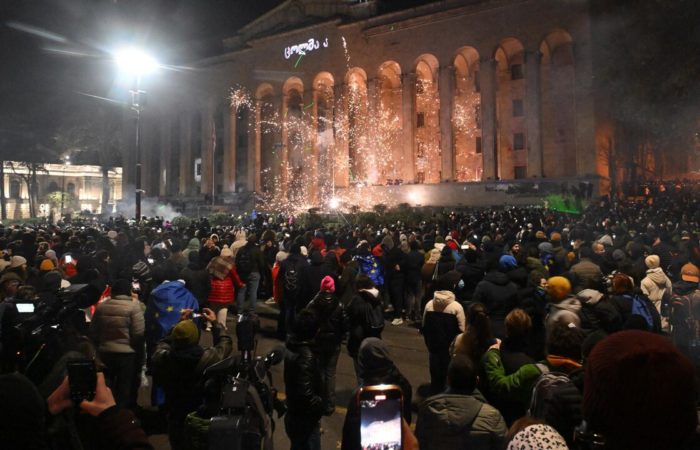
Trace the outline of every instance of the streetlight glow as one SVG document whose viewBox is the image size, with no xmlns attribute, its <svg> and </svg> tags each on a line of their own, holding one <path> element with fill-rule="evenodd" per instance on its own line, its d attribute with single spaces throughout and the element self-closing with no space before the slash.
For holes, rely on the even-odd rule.
<svg viewBox="0 0 700 450">
<path fill-rule="evenodd" d="M 133 47 L 126 47 L 115 52 L 114 59 L 119 68 L 126 73 L 136 75 L 143 75 L 153 72 L 158 69 L 159 65 L 155 59 L 140 49 Z"/>
<path fill-rule="evenodd" d="M 334 197 L 335 198 L 331 198 L 329 202 L 329 207 L 334 210 L 338 208 L 340 203 L 338 199 Z"/>
</svg>

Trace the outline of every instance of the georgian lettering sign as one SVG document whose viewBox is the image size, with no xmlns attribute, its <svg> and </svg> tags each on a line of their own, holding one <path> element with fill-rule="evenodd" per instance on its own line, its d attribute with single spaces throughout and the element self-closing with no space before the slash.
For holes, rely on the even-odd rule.
<svg viewBox="0 0 700 450">
<path fill-rule="evenodd" d="M 286 59 L 290 59 L 294 55 L 304 56 L 309 52 L 316 50 L 322 47 L 326 49 L 329 45 L 329 41 L 327 37 L 321 44 L 318 39 L 311 38 L 306 41 L 299 44 L 287 47 L 284 50 L 284 55 Z"/>
</svg>

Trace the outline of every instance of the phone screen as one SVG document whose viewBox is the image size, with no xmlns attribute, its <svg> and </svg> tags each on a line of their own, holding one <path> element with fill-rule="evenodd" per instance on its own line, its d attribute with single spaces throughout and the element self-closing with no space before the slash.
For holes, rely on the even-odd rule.
<svg viewBox="0 0 700 450">
<path fill-rule="evenodd" d="M 72 256 L 70 255 L 66 255 L 65 258 L 64 257 L 66 263 L 72 263 Z"/>
<path fill-rule="evenodd" d="M 360 394 L 361 434 L 361 445 L 363 450 L 402 450 L 402 395 L 399 386 L 380 385 L 363 388 Z"/>
<path fill-rule="evenodd" d="M 93 400 L 96 392 L 96 381 L 97 375 L 94 360 L 86 359 L 80 359 L 67 362 L 67 367 L 69 382 L 71 400 L 78 406 L 82 400 Z"/>
<path fill-rule="evenodd" d="M 34 311 L 34 304 L 32 303 L 17 303 L 16 306 L 19 313 L 33 313 Z"/>
</svg>

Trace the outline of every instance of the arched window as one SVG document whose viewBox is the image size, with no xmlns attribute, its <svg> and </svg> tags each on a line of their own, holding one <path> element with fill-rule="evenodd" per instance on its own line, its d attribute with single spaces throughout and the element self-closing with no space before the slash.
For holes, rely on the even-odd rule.
<svg viewBox="0 0 700 450">
<path fill-rule="evenodd" d="M 379 184 L 393 184 L 403 177 L 401 165 L 396 163 L 403 160 L 401 141 L 402 131 L 402 90 L 401 69 L 398 63 L 394 61 L 386 61 L 380 67 L 377 74 L 377 114 L 372 122 L 372 129 L 370 135 L 372 141 L 371 146 L 376 149 L 379 154 L 385 156 L 376 158 L 375 165 Z"/>
<path fill-rule="evenodd" d="M 480 95 L 478 91 L 479 55 L 473 47 L 464 47 L 458 52 L 453 61 L 454 71 L 454 85 L 452 119 L 454 164 L 454 176 L 457 181 L 481 181 L 483 166 L 482 155 L 480 146 L 481 136 L 480 109 Z"/>
<path fill-rule="evenodd" d="M 439 115 L 440 107 L 438 84 L 438 74 L 439 64 L 436 57 L 426 53 L 417 59 L 415 65 L 415 101 L 416 112 L 414 124 L 415 128 L 414 156 L 415 162 L 415 181 L 419 183 L 439 183 L 441 178 L 441 160 Z"/>
</svg>

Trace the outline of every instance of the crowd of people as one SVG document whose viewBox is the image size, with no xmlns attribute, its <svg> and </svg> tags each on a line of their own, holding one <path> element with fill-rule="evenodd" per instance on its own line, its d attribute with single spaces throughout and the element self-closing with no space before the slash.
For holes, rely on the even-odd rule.
<svg viewBox="0 0 700 450">
<path fill-rule="evenodd" d="M 0 234 L 0 303 L 2 439 L 11 448 L 152 448 L 131 411 L 137 409 L 138 388 L 144 382 L 152 383 L 151 403 L 166 415 L 171 449 L 207 447 L 187 430 L 207 405 L 206 369 L 234 354 L 233 316 L 254 319 L 258 299 L 278 307 L 277 337 L 286 343 L 284 374 L 286 401 L 285 427 L 292 449 L 320 449 L 320 419 L 336 413 L 336 366 L 344 348 L 354 365 L 358 388 L 381 384 L 398 385 L 403 393 L 404 448 L 535 449 L 698 449 L 698 377 L 700 361 L 700 209 L 692 188 L 659 191 L 651 202 L 624 202 L 602 197 L 577 216 L 539 208 L 511 208 L 453 211 L 419 223 L 359 224 L 306 229 L 287 217 L 260 214 L 236 226 L 214 227 L 204 219 L 180 230 L 157 217 L 134 224 L 119 218 L 92 225 L 69 224 L 3 228 Z M 386 328 L 413 326 L 422 334 L 427 349 L 431 396 L 415 405 L 416 390 L 395 364 L 382 335 Z M 69 394 L 65 366 L 75 355 L 96 360 L 99 373 L 94 400 L 74 404 Z M 359 406 L 353 393 L 344 420 L 342 449 L 362 449 Z M 70 289 L 97 292 L 94 306 L 70 304 Z M 211 333 L 212 346 L 202 347 L 201 333 Z M 21 310 L 30 303 L 34 312 Z"/>
</svg>

